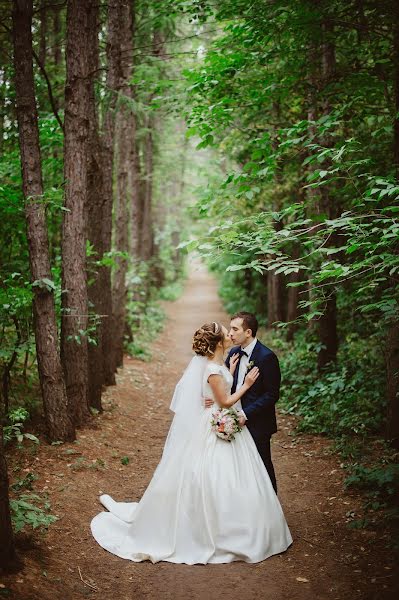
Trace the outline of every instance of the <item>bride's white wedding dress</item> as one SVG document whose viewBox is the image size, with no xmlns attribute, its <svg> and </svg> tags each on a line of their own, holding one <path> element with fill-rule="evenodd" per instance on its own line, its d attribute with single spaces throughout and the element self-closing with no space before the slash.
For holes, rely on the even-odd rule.
<svg viewBox="0 0 399 600">
<path fill-rule="evenodd" d="M 162 458 L 146 491 L 139 503 L 116 502 L 108 495 L 101 496 L 100 501 L 109 511 L 98 514 L 91 522 L 92 533 L 97 542 L 106 550 L 120 557 L 137 562 L 146 560 L 188 564 L 225 563 L 238 560 L 255 563 L 286 550 L 293 541 L 281 507 L 265 467 L 257 451 L 254 441 L 246 427 L 230 442 L 219 439 L 211 429 L 210 422 L 213 408 L 204 409 L 202 397 L 213 397 L 208 381 L 209 375 L 215 373 L 223 376 L 228 394 L 232 383 L 232 376 L 226 367 L 197 357 L 191 362 L 202 365 L 196 375 L 202 379 L 202 389 L 191 389 L 190 398 L 186 394 L 195 383 L 195 378 L 189 377 L 184 385 L 184 376 L 177 386 L 172 407 L 176 415 L 168 436 Z"/>
</svg>

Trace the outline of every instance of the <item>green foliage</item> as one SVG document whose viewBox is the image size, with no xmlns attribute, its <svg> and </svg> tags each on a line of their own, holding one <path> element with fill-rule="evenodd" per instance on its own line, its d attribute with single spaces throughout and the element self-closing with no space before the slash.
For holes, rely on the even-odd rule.
<svg viewBox="0 0 399 600">
<path fill-rule="evenodd" d="M 364 499 L 363 504 L 364 516 L 349 523 L 349 526 L 355 528 L 364 528 L 377 521 L 383 521 L 391 524 L 397 530 L 399 519 L 399 509 L 397 505 L 397 500 L 399 493 L 399 467 L 396 456 L 392 458 L 397 462 L 390 462 L 381 460 L 376 464 L 369 466 L 362 464 L 355 463 L 347 466 L 348 474 L 345 480 L 345 486 L 348 488 L 353 488 L 361 491 Z M 399 539 L 396 534 L 392 540 L 391 545 L 399 547 Z"/>
<path fill-rule="evenodd" d="M 151 354 L 149 346 L 153 340 L 162 330 L 165 319 L 165 313 L 158 303 L 153 301 L 143 306 L 141 303 L 133 302 L 129 303 L 128 308 L 128 322 L 131 328 L 133 340 L 127 344 L 127 352 L 131 355 L 146 361 L 151 360 Z"/>
<path fill-rule="evenodd" d="M 10 486 L 13 491 L 18 492 L 22 491 L 23 490 L 32 490 L 32 485 L 34 481 L 38 478 L 34 473 L 30 472 L 28 472 L 26 476 L 21 479 L 18 480 Z"/>
<path fill-rule="evenodd" d="M 12 499 L 10 502 L 11 513 L 14 530 L 17 532 L 28 529 L 47 529 L 49 525 L 57 520 L 56 516 L 50 514 L 50 503 L 36 494 L 29 493 L 31 494 L 22 494 L 16 499 Z"/>
<path fill-rule="evenodd" d="M 5 444 L 6 444 L 15 440 L 20 447 L 24 440 L 30 440 L 37 444 L 40 442 L 34 434 L 23 432 L 24 424 L 29 418 L 29 412 L 24 408 L 20 407 L 14 409 L 8 413 L 7 418 L 10 423 L 3 426 L 3 439 Z"/>
<path fill-rule="evenodd" d="M 159 295 L 160 300 L 170 301 L 174 301 L 178 299 L 181 295 L 183 291 L 183 285 L 182 281 L 177 281 L 165 286 L 160 290 Z"/>
<path fill-rule="evenodd" d="M 280 361 L 283 375 L 282 388 L 282 406 L 286 412 L 302 417 L 299 423 L 299 430 L 325 434 L 332 437 L 338 437 L 351 434 L 364 437 L 382 432 L 385 414 L 384 383 L 384 369 L 383 358 L 375 336 L 369 339 L 369 345 L 365 347 L 364 340 L 356 335 L 348 335 L 340 347 L 337 364 L 321 374 L 317 372 L 315 357 L 317 356 L 318 343 L 308 335 L 303 335 L 296 338 L 294 353 L 286 348 Z"/>
<path fill-rule="evenodd" d="M 370 467 L 366 467 L 363 465 L 356 464 L 351 467 L 350 472 L 346 479 L 345 483 L 346 487 L 353 487 L 370 491 L 372 489 L 376 497 L 385 498 L 388 502 L 394 500 L 399 493 L 399 464 L 392 464 L 381 465 Z M 379 509 L 380 505 L 376 503 L 370 506 L 375 510 Z"/>
</svg>

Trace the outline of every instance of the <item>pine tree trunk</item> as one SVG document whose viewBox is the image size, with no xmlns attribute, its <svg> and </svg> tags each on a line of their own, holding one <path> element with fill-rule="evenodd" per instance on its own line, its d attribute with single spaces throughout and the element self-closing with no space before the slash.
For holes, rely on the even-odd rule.
<svg viewBox="0 0 399 600">
<path fill-rule="evenodd" d="M 132 74 L 133 46 L 133 18 L 130 0 L 122 0 L 121 27 L 120 31 L 122 63 L 121 76 L 121 86 L 122 104 L 117 117 L 117 138 L 118 142 L 117 175 L 115 218 L 114 247 L 118 252 L 129 253 L 129 222 L 130 218 L 129 211 L 131 203 L 129 184 L 129 172 L 131 153 L 134 146 L 132 110 L 129 100 L 132 96 L 130 85 Z M 115 368 L 123 366 L 123 354 L 127 295 L 126 278 L 128 263 L 126 258 L 120 256 L 116 258 L 117 263 L 113 280 L 113 310 L 114 320 Z"/>
<path fill-rule="evenodd" d="M 274 323 L 284 320 L 283 282 L 280 274 L 276 274 L 272 271 L 267 271 L 267 327 L 274 327 Z M 273 225 L 276 231 L 280 230 L 283 227 L 279 221 L 274 221 Z"/>
<path fill-rule="evenodd" d="M 386 342 L 386 354 L 387 384 L 386 388 L 387 398 L 387 427 L 386 436 L 392 443 L 395 448 L 399 448 L 399 323 L 393 323 L 389 330 Z"/>
<path fill-rule="evenodd" d="M 323 314 L 318 321 L 318 328 L 321 347 L 318 356 L 318 370 L 323 369 L 328 363 L 335 362 L 337 358 L 338 346 L 336 294 L 334 290 L 330 289 L 327 293 L 323 310 Z M 323 27 L 324 39 L 322 47 L 322 71 L 323 83 L 326 86 L 332 82 L 335 72 L 335 45 L 333 39 L 333 27 L 330 21 L 325 21 L 322 26 Z M 320 187 L 320 197 L 319 206 L 320 212 L 326 214 L 330 219 L 335 216 L 334 211 L 333 201 L 330 197 L 329 190 L 327 186 Z M 330 110 L 329 100 L 327 99 L 324 106 L 324 114 L 329 114 Z M 334 246 L 336 240 L 335 236 L 330 236 L 329 241 L 326 245 Z M 330 145 L 330 141 L 326 135 L 322 142 L 326 146 Z"/>
<path fill-rule="evenodd" d="M 9 570 L 16 562 L 16 556 L 12 526 L 8 491 L 9 485 L 6 460 L 4 453 L 3 442 L 3 431 L 0 423 L 0 569 Z"/>
<path fill-rule="evenodd" d="M 299 299 L 299 287 L 288 287 L 287 310 L 287 322 L 293 322 L 298 318 L 299 314 L 299 309 L 298 305 Z M 294 334 L 297 329 L 297 323 L 292 323 L 288 326 L 287 335 L 287 341 L 293 341 Z M 292 273 L 289 277 L 289 283 L 297 283 L 301 281 L 302 277 L 300 270 L 298 273 Z M 300 247 L 297 244 L 292 251 L 292 258 L 295 260 L 299 258 Z"/>
<path fill-rule="evenodd" d="M 62 286 L 64 291 L 62 295 L 62 320 L 61 353 L 65 375 L 68 398 L 74 423 L 79 426 L 90 413 L 88 406 L 88 359 L 87 344 L 88 306 L 86 270 L 87 152 L 88 152 L 90 83 L 89 76 L 89 34 L 88 25 L 90 6 L 89 2 L 82 3 L 78 0 L 68 0 L 67 5 L 66 85 L 65 90 L 65 131 L 64 156 L 65 197 L 62 228 Z"/>
<path fill-rule="evenodd" d="M 147 130 L 144 147 L 144 201 L 143 212 L 142 235 L 141 252 L 143 260 L 148 261 L 153 255 L 154 243 L 153 234 L 152 211 L 152 194 L 153 186 L 152 182 L 153 172 L 153 132 L 152 134 L 153 123 L 152 118 L 148 117 L 146 126 Z"/>
<path fill-rule="evenodd" d="M 396 321 L 390 325 L 386 342 L 386 371 L 387 382 L 386 386 L 387 400 L 387 437 L 392 443 L 395 448 L 399 448 L 399 323 Z M 395 75 L 395 101 L 396 115 L 394 123 L 394 162 L 396 169 L 396 178 L 399 183 L 399 6 L 396 2 L 394 6 L 393 16 L 394 28 L 394 42 L 393 47 L 394 53 Z M 399 244 L 396 245 L 396 252 L 399 256 Z"/>
<path fill-rule="evenodd" d="M 130 186 L 132 191 L 131 202 L 131 224 L 130 229 L 131 235 L 130 248 L 132 260 L 138 262 L 141 258 L 142 238 L 144 199 L 142 178 L 140 160 L 140 150 L 137 140 L 134 140 L 134 146 L 130 156 L 131 163 L 129 168 Z M 134 126 L 134 134 L 137 127 L 136 120 Z"/>
<path fill-rule="evenodd" d="M 104 382 L 103 357 L 104 352 L 103 337 L 103 321 L 106 309 L 103 290 L 106 286 L 106 267 L 95 264 L 102 259 L 104 251 L 102 233 L 102 204 L 104 199 L 102 157 L 102 148 L 99 133 L 99 122 L 96 108 L 95 93 L 95 84 L 97 72 L 99 65 L 99 42 L 98 38 L 99 22 L 99 0 L 90 0 L 89 26 L 90 70 L 90 100 L 88 116 L 90 121 L 89 132 L 88 163 L 88 238 L 92 248 L 92 255 L 88 260 L 88 275 L 89 279 L 88 296 L 90 307 L 90 312 L 99 316 L 95 323 L 91 321 L 91 327 L 96 326 L 94 336 L 97 344 L 89 343 L 88 348 L 88 399 L 89 405 L 100 411 L 102 410 L 101 397 Z"/>
<path fill-rule="evenodd" d="M 273 327 L 275 322 L 283 320 L 284 316 L 283 281 L 281 274 L 277 274 L 273 271 L 267 271 L 267 327 Z M 274 120 L 273 133 L 271 144 L 275 151 L 277 151 L 278 145 L 278 125 L 280 121 L 281 106 L 279 102 L 273 103 L 272 115 Z M 277 164 L 275 171 L 274 178 L 277 191 L 273 204 L 273 210 L 278 211 L 281 207 L 281 201 L 278 196 L 280 188 L 283 182 L 281 169 L 281 165 Z M 274 219 L 273 224 L 274 229 L 278 231 L 282 229 L 282 223 Z"/>
<path fill-rule="evenodd" d="M 122 73 L 121 39 L 120 34 L 122 14 L 120 1 L 110 0 L 108 4 L 107 35 L 107 88 L 110 94 L 104 118 L 103 147 L 103 166 L 104 192 L 102 210 L 102 245 L 104 253 L 111 251 L 112 243 L 113 180 L 114 168 L 115 124 L 117 98 L 121 83 Z M 108 316 L 103 320 L 102 337 L 104 350 L 103 357 L 104 381 L 105 385 L 115 385 L 114 321 L 112 303 L 111 272 L 109 266 L 104 271 L 103 290 L 104 313 Z"/>
<path fill-rule="evenodd" d="M 42 66 L 44 67 L 46 63 L 47 46 L 46 42 L 47 32 L 47 13 L 46 0 L 41 0 L 40 5 L 40 34 L 39 55 L 39 59 Z"/>
<path fill-rule="evenodd" d="M 125 111 L 120 111 L 118 118 L 118 128 L 119 132 L 118 139 L 117 184 L 115 211 L 115 242 L 114 246 L 117 251 L 127 253 L 129 242 L 129 233 L 128 229 L 129 221 L 129 207 L 130 201 L 128 169 L 129 165 L 128 157 L 129 131 L 127 127 L 128 123 L 128 116 Z M 113 279 L 113 311 L 115 327 L 114 329 L 115 357 L 115 367 L 120 367 L 123 363 L 123 352 L 126 312 L 127 291 L 126 284 L 126 278 L 128 262 L 126 258 L 120 256 L 116 258 L 116 267 Z"/>
<path fill-rule="evenodd" d="M 43 200 L 43 190 L 36 102 L 34 87 L 31 26 L 32 20 L 32 0 L 15 0 L 13 16 L 14 57 L 15 65 L 15 82 L 24 197 L 31 275 L 34 282 L 34 322 L 38 369 L 44 406 L 47 429 L 50 440 L 73 440 L 76 435 L 69 416 L 64 379 L 58 349 L 58 337 L 51 275 L 45 207 Z"/>
<path fill-rule="evenodd" d="M 282 296 L 282 286 L 281 277 L 268 270 L 267 285 L 267 327 L 274 327 L 274 323 L 284 320 Z"/>
<path fill-rule="evenodd" d="M 61 9 L 59 5 L 52 7 L 53 15 L 52 45 L 51 51 L 53 59 L 54 67 L 54 75 L 59 78 L 59 72 L 61 64 L 62 57 L 61 46 L 61 24 L 60 13 Z M 54 98 L 56 110 L 60 109 L 60 100 L 58 95 L 56 94 Z"/>
</svg>

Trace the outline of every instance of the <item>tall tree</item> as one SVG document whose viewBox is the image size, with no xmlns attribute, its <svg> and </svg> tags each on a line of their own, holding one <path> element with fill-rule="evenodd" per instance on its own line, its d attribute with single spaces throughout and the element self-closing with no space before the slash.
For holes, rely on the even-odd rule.
<svg viewBox="0 0 399 600">
<path fill-rule="evenodd" d="M 110 252 L 112 245 L 113 180 L 114 176 L 115 135 L 117 99 L 122 79 L 122 60 L 120 31 L 122 27 L 122 1 L 111 0 L 108 4 L 107 27 L 107 45 L 106 49 L 107 61 L 107 75 L 106 79 L 107 95 L 107 100 L 105 108 L 104 123 L 102 139 L 103 143 L 103 179 L 104 183 L 102 207 L 102 244 L 103 252 Z M 108 265 L 104 270 L 104 276 L 102 289 L 104 308 L 106 316 L 102 322 L 102 337 L 105 350 L 103 356 L 104 384 L 109 385 L 115 384 L 115 352 L 114 323 L 112 301 L 111 271 Z"/>
<path fill-rule="evenodd" d="M 318 323 L 318 329 L 321 346 L 318 355 L 318 366 L 319 370 L 323 369 L 328 363 L 336 361 L 338 348 L 337 319 L 337 311 L 336 294 L 332 285 L 326 295 L 323 313 L 320 317 Z M 322 80 L 325 89 L 329 87 L 333 82 L 336 64 L 334 32 L 331 17 L 326 17 L 322 23 L 323 40 L 322 47 Z M 323 186 L 320 190 L 319 209 L 320 213 L 325 214 L 330 219 L 337 215 L 335 203 L 327 186 Z M 323 109 L 324 115 L 328 116 L 331 110 L 328 94 L 324 93 L 324 105 Z M 327 147 L 332 145 L 329 137 L 326 133 L 322 140 L 323 145 Z M 328 244 L 333 248 L 336 241 L 336 235 L 329 237 Z"/>
<path fill-rule="evenodd" d="M 90 61 L 89 65 L 90 77 L 90 98 L 88 115 L 90 123 L 89 134 L 88 163 L 88 238 L 92 248 L 92 253 L 88 260 L 88 269 L 89 277 L 88 296 L 92 312 L 100 317 L 91 326 L 95 326 L 95 344 L 91 343 L 88 347 L 88 397 L 90 406 L 101 411 L 101 394 L 104 381 L 104 359 L 103 328 L 102 324 L 106 314 L 107 307 L 103 291 L 107 284 L 107 267 L 101 263 L 104 254 L 103 233 L 103 213 L 104 191 L 102 143 L 100 133 L 99 117 L 96 102 L 95 90 L 99 66 L 99 40 L 98 35 L 100 23 L 99 10 L 99 0 L 90 1 L 89 32 Z"/>
<path fill-rule="evenodd" d="M 62 310 L 61 353 L 66 381 L 67 394 L 75 424 L 80 425 L 89 414 L 87 389 L 88 371 L 87 337 L 88 315 L 88 306 L 86 272 L 87 155 L 88 149 L 90 89 L 89 64 L 90 57 L 89 38 L 89 24 L 90 2 L 81 3 L 77 0 L 67 0 L 66 76 L 65 97 L 65 126 L 64 159 L 65 196 L 62 229 Z"/>
<path fill-rule="evenodd" d="M 15 82 L 22 174 L 30 265 L 34 294 L 34 321 L 38 368 L 48 433 L 51 440 L 73 440 L 75 435 L 69 415 L 63 373 L 58 351 L 58 337 L 54 301 L 54 286 L 51 272 L 42 177 L 37 111 L 34 86 L 31 23 L 32 25 L 32 0 L 15 0 L 13 15 L 13 30 Z"/>
<path fill-rule="evenodd" d="M 134 151 L 135 137 L 135 116 L 132 109 L 132 91 L 130 83 L 132 75 L 133 45 L 133 20 L 132 3 L 128 0 L 121 0 L 121 27 L 120 31 L 122 59 L 121 63 L 120 102 L 117 119 L 117 141 L 118 151 L 116 171 L 117 175 L 115 214 L 114 246 L 117 251 L 126 255 L 129 250 L 129 220 L 132 190 L 128 186 L 134 182 L 129 179 L 129 169 L 132 161 L 131 156 Z M 125 329 L 127 293 L 126 282 L 127 267 L 128 265 L 126 256 L 119 255 L 116 259 L 117 263 L 113 280 L 113 300 L 115 360 L 115 368 L 121 366 L 123 362 L 123 346 Z"/>
<path fill-rule="evenodd" d="M 388 334 L 385 346 L 387 373 L 387 438 L 391 440 L 396 448 L 399 448 L 399 324 L 397 318 L 389 324 Z M 394 24 L 393 35 L 394 80 L 394 87 L 395 103 L 393 156 L 395 168 L 396 179 L 399 185 L 399 7 L 398 3 L 394 3 L 393 8 L 392 20 Z M 395 253 L 399 256 L 399 242 L 396 242 Z"/>
</svg>

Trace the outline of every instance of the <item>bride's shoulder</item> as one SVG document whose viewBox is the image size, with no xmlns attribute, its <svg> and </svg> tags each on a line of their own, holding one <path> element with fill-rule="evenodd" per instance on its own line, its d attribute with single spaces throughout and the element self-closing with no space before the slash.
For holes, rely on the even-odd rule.
<svg viewBox="0 0 399 600">
<path fill-rule="evenodd" d="M 212 361 L 208 361 L 208 363 L 205 368 L 205 371 L 208 377 L 212 374 L 216 374 L 221 375 L 223 374 L 223 365 L 218 364 Z"/>
</svg>

